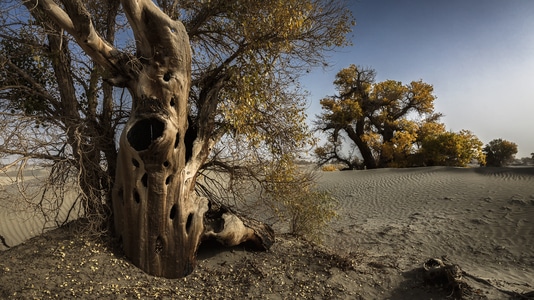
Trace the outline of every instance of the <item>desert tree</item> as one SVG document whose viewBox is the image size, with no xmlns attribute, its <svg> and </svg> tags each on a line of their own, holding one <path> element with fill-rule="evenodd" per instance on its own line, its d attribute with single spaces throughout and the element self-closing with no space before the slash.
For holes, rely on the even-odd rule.
<svg viewBox="0 0 534 300">
<path fill-rule="evenodd" d="M 214 172 L 227 172 L 232 179 L 247 177 L 256 181 L 261 188 L 271 186 L 265 182 L 276 169 L 290 171 L 291 157 L 311 141 L 304 123 L 304 97 L 298 86 L 299 73 L 325 62 L 324 51 L 345 44 L 345 34 L 350 30 L 351 16 L 338 1 L 252 1 L 120 1 L 104 2 L 94 1 L 84 5 L 81 1 L 23 1 L 25 12 L 11 2 L 10 15 L 15 17 L 28 12 L 13 22 L 4 19 L 2 37 L 13 47 L 20 44 L 32 52 L 19 57 L 31 67 L 16 61 L 17 51 L 3 52 L 1 59 L 7 78 L 18 78 L 21 82 L 3 85 L 2 108 L 15 112 L 12 117 L 31 115 L 44 128 L 55 128 L 65 139 L 49 159 L 68 162 L 77 170 L 84 195 L 86 210 L 108 217 L 113 206 L 115 232 L 120 236 L 127 256 L 142 269 L 154 275 L 176 277 L 187 275 L 194 268 L 196 250 L 202 238 L 209 236 L 231 245 L 252 239 L 261 247 L 268 247 L 273 238 L 269 227 L 238 216 L 230 209 L 212 200 L 221 195 L 217 189 L 227 188 L 231 193 L 234 183 L 221 184 L 212 179 Z M 117 36 L 129 34 L 131 28 L 135 42 L 130 44 L 116 40 Z M 39 72 L 48 72 L 49 78 L 36 77 L 31 66 L 36 64 Z M 34 101 L 28 112 L 26 101 L 37 97 L 46 101 Z M 115 137 L 123 129 L 118 153 Z M 24 156 L 29 153 L 12 148 L 12 154 Z M 129 90 L 130 97 L 123 97 L 122 88 Z M 20 37 L 21 27 L 28 33 L 28 37 Z M 204 180 L 202 184 L 196 184 L 200 173 Z"/>
<path fill-rule="evenodd" d="M 482 150 L 483 143 L 471 132 L 467 130 L 461 130 L 459 133 L 447 131 L 425 137 L 422 142 L 422 147 L 420 151 L 424 165 L 429 166 L 457 166 L 464 167 L 476 160 L 479 164 L 484 165 L 486 160 L 486 157 Z"/>
<path fill-rule="evenodd" d="M 532 164 L 534 161 L 531 157 L 523 157 L 517 160 L 519 164 L 526 165 L 532 165 Z"/>
<path fill-rule="evenodd" d="M 511 163 L 514 159 L 515 154 L 518 152 L 517 144 L 500 138 L 498 139 L 494 139 L 484 146 L 483 151 L 486 156 L 486 165 L 498 167 L 505 166 Z"/>
<path fill-rule="evenodd" d="M 359 151 L 358 155 L 362 157 L 365 167 L 369 169 L 380 167 L 397 166 L 406 166 L 409 157 L 416 149 L 419 129 L 439 128 L 439 125 L 434 127 L 424 125 L 428 123 L 437 123 L 441 115 L 434 112 L 434 104 L 433 86 L 418 80 L 405 85 L 398 81 L 391 80 L 375 83 L 375 70 L 358 67 L 354 64 L 349 67 L 341 70 L 336 76 L 334 83 L 338 91 L 337 95 L 327 97 L 321 100 L 323 112 L 318 116 L 316 123 L 317 130 L 326 133 L 328 137 L 327 146 L 316 149 L 316 155 L 324 162 L 334 160 L 346 163 L 351 168 L 356 168 L 350 163 L 356 159 L 352 157 L 344 157 L 340 145 L 343 139 L 347 139 Z"/>
</svg>

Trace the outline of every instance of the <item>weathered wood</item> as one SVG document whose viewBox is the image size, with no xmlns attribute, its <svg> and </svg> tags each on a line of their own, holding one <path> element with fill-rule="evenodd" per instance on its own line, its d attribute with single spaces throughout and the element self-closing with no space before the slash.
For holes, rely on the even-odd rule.
<svg viewBox="0 0 534 300">
<path fill-rule="evenodd" d="M 149 274 L 171 278 L 183 277 L 192 272 L 196 263 L 196 253 L 202 238 L 213 237 L 227 245 L 236 245 L 248 241 L 260 249 L 268 249 L 274 241 L 274 234 L 270 227 L 255 221 L 240 217 L 228 210 L 218 215 L 211 213 L 205 216 L 209 206 L 207 199 L 197 195 L 194 190 L 197 173 L 208 157 L 214 141 L 211 137 L 207 113 L 200 113 L 201 124 L 196 129 L 188 128 L 188 98 L 191 81 L 191 51 L 187 32 L 181 22 L 173 20 L 165 14 L 150 0 L 121 0 L 122 6 L 134 33 L 137 52 L 135 58 L 118 50 L 101 38 L 95 30 L 89 14 L 80 0 L 62 0 L 65 11 L 52 0 L 31 0 L 24 3 L 28 8 L 40 10 L 73 36 L 82 49 L 109 73 L 107 80 L 111 85 L 127 87 L 132 97 L 132 112 L 120 138 L 116 174 L 112 197 L 115 233 L 121 240 L 125 254 L 137 266 Z M 209 220 L 210 224 L 205 228 L 204 220 Z M 219 224 L 215 231 L 212 224 Z M 212 108 L 217 107 L 214 101 Z"/>
<path fill-rule="evenodd" d="M 185 148 L 194 146 L 185 144 L 184 140 L 188 126 L 187 120 L 188 112 L 187 100 L 190 86 L 191 70 L 191 52 L 188 37 L 183 25 L 164 14 L 150 1 L 124 1 L 123 6 L 134 32 L 141 69 L 138 77 L 128 83 L 128 87 L 133 99 L 132 113 L 120 139 L 119 160 L 113 197 L 116 232 L 121 238 L 126 255 L 138 266 L 149 274 L 171 278 L 181 277 L 189 274 L 195 268 L 195 255 L 204 230 L 203 217 L 208 208 L 206 199 L 194 194 L 194 178 L 199 166 L 194 161 L 205 159 Z M 186 157 L 186 152 L 190 152 L 192 157 Z"/>
<path fill-rule="evenodd" d="M 229 247 L 244 244 L 256 250 L 268 250 L 275 241 L 274 232 L 270 226 L 232 211 L 225 207 L 219 207 L 215 209 L 213 207 L 205 214 L 205 228 L 204 239 L 213 239 L 224 245 Z"/>
</svg>

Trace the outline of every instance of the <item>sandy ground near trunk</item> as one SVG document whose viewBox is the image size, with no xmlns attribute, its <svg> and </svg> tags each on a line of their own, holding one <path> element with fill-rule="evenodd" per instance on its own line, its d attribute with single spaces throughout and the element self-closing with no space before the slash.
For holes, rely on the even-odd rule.
<svg viewBox="0 0 534 300">
<path fill-rule="evenodd" d="M 77 234 L 77 224 L 51 231 L 15 246 L 20 241 L 27 239 L 27 233 L 15 217 L 0 216 L 0 233 L 11 248 L 0 252 L 0 299 L 55 299 L 59 298 L 114 299 L 156 298 L 163 299 L 201 298 L 206 299 L 449 299 L 454 292 L 451 286 L 425 282 L 422 266 L 428 258 L 441 258 L 448 263 L 457 265 L 463 270 L 460 285 L 465 299 L 533 299 L 534 286 L 534 168 L 434 168 L 388 169 L 320 173 L 319 188 L 331 192 L 339 201 L 339 215 L 326 234 L 324 246 L 319 247 L 287 235 L 279 235 L 276 244 L 268 252 L 251 252 L 239 247 L 221 250 L 204 247 L 200 250 L 197 269 L 188 278 L 171 280 L 148 276 L 131 265 L 119 252 L 110 250 L 106 242 Z"/>
</svg>

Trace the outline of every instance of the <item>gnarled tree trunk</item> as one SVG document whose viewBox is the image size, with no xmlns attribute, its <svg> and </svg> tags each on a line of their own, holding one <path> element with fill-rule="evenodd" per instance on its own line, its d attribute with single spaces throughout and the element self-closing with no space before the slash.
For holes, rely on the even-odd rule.
<svg viewBox="0 0 534 300">
<path fill-rule="evenodd" d="M 25 5 L 41 10 L 72 35 L 85 52 L 110 73 L 108 80 L 111 84 L 129 88 L 133 101 L 131 115 L 121 136 L 115 182 L 112 194 L 115 231 L 122 241 L 125 254 L 140 268 L 151 275 L 174 278 L 188 275 L 195 267 L 197 249 L 203 238 L 214 238 L 227 245 L 235 245 L 245 242 L 252 242 L 255 246 L 266 249 L 273 243 L 274 237 L 272 230 L 266 225 L 239 217 L 228 209 L 219 207 L 210 207 L 206 198 L 199 197 L 194 190 L 198 170 L 208 157 L 213 142 L 206 133 L 207 129 L 200 126 L 201 135 L 188 128 L 188 97 L 191 79 L 191 52 L 188 36 L 182 23 L 171 19 L 149 0 L 125 0 L 121 2 L 135 35 L 137 52 L 135 58 L 119 51 L 99 37 L 91 23 L 90 17 L 80 0 L 62 0 L 65 11 L 51 0 L 36 0 Z"/>
<path fill-rule="evenodd" d="M 187 100 L 190 86 L 191 70 L 191 52 L 188 37 L 182 24 L 172 20 L 152 5 L 141 6 L 142 1 L 138 4 L 127 2 L 125 8 L 129 21 L 133 25 L 140 65 L 138 76 L 128 81 L 128 87 L 133 99 L 132 113 L 120 139 L 120 149 L 113 198 L 116 233 L 121 237 L 125 253 L 137 265 L 146 272 L 157 276 L 178 277 L 188 275 L 194 268 L 195 254 L 204 230 L 203 217 L 208 208 L 208 201 L 194 194 L 194 178 L 202 161 L 207 157 L 199 148 L 208 141 L 198 141 L 193 153 L 193 145 L 186 145 L 184 141 L 187 130 Z"/>
</svg>

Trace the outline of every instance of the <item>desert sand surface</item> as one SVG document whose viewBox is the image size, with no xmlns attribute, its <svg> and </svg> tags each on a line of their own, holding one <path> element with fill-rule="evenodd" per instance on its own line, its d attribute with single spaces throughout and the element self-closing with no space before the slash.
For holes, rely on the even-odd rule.
<svg viewBox="0 0 534 300">
<path fill-rule="evenodd" d="M 445 256 L 470 275 L 487 280 L 497 287 L 507 290 L 525 292 L 534 289 L 534 168 L 457 168 L 435 167 L 434 168 L 388 169 L 350 172 L 324 173 L 320 181 L 320 187 L 331 192 L 341 201 L 340 218 L 334 225 L 328 237 L 329 244 L 337 245 L 340 252 L 364 252 L 387 264 L 394 265 L 401 270 L 411 270 L 419 266 L 423 258 Z M 400 286 L 393 279 L 391 283 L 382 283 L 381 287 L 389 291 Z"/>
<path fill-rule="evenodd" d="M 66 189 L 59 194 L 58 191 L 49 190 L 45 190 L 43 182 L 49 175 L 49 169 L 38 167 L 28 166 L 22 173 L 15 169 L 0 173 L 0 234 L 5 240 L 5 244 L 0 241 L 0 251 L 7 249 L 6 245 L 11 247 L 19 244 L 33 237 L 55 228 L 68 218 L 73 219 L 79 214 L 79 210 L 70 210 L 79 193 L 72 183 L 66 183 Z"/>
<path fill-rule="evenodd" d="M 0 298 L 11 299 L 152 299 L 402 299 L 534 299 L 534 168 L 471 168 L 427 167 L 423 168 L 330 172 L 320 172 L 318 182 L 320 189 L 328 191 L 339 200 L 338 215 L 327 231 L 322 245 L 315 245 L 286 234 L 279 234 L 273 247 L 268 252 L 254 252 L 238 247 L 226 249 L 203 246 L 199 251 L 197 269 L 187 278 L 171 280 L 149 276 L 133 266 L 116 250 L 109 246 L 106 238 L 87 237 L 79 234 L 78 223 L 47 232 L 29 240 L 25 227 L 19 227 L 19 221 L 2 213 L 0 221 L 0 233 L 11 248 L 0 252 Z M 458 286 L 427 281 L 422 266 L 429 258 L 438 258 L 461 269 Z"/>
</svg>

